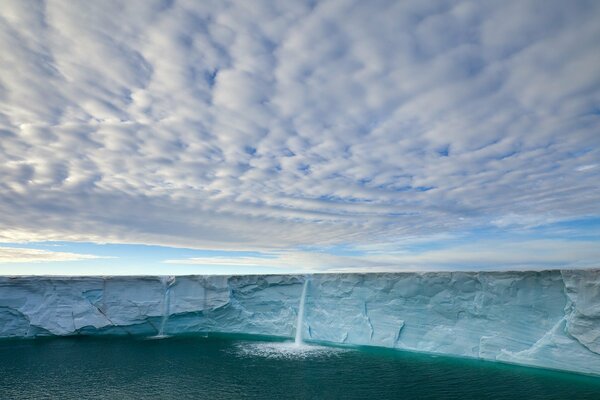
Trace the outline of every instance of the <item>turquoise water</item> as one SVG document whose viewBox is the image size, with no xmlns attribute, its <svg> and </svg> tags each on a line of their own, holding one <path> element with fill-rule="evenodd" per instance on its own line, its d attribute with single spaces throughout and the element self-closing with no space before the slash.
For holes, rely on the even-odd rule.
<svg viewBox="0 0 600 400">
<path fill-rule="evenodd" d="M 188 337 L 151 340 L 116 338 L 75 337 L 29 340 L 0 340 L 0 399 L 9 399 L 296 399 L 586 399 L 600 399 L 600 378 L 478 361 L 377 349 L 349 349 L 313 346 L 297 348 L 292 343 L 255 341 L 244 338 L 220 337 Z"/>
</svg>

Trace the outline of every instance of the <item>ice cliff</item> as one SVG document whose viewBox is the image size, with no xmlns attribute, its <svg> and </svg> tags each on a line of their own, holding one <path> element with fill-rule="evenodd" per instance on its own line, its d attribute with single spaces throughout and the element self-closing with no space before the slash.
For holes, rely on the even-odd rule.
<svg viewBox="0 0 600 400">
<path fill-rule="evenodd" d="M 0 337 L 30 337 L 48 335 L 97 335 L 101 334 L 153 336 L 203 332 L 243 333 L 295 337 L 297 320 L 303 321 L 300 327 L 304 340 L 311 341 L 378 346 L 486 359 L 600 375 L 600 270 L 579 271 L 404 273 L 382 274 L 321 274 L 310 276 L 271 275 L 263 276 L 103 277 L 0 277 Z M 297 318 L 301 295 L 306 279 L 304 318 Z"/>
</svg>

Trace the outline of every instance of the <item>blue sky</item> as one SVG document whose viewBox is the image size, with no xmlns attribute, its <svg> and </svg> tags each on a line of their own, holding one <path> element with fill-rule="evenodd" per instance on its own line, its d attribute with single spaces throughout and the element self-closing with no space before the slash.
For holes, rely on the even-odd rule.
<svg viewBox="0 0 600 400">
<path fill-rule="evenodd" d="M 368 1 L 311 1 L 279 2 L 254 0 L 249 2 L 139 1 L 117 2 L 5 1 L 0 14 L 0 274 L 158 274 L 507 269 L 597 267 L 600 256 L 600 5 L 597 1 Z"/>
</svg>

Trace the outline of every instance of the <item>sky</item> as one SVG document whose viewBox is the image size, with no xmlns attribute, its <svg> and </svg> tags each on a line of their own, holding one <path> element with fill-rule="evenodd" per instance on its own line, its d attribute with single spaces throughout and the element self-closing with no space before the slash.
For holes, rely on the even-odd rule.
<svg viewBox="0 0 600 400">
<path fill-rule="evenodd" d="M 148 1 L 47 1 L 3 0 L 0 9 L 0 274 L 114 275 L 119 274 L 180 274 L 531 269 L 600 267 L 600 1 L 337 1 Z"/>
</svg>

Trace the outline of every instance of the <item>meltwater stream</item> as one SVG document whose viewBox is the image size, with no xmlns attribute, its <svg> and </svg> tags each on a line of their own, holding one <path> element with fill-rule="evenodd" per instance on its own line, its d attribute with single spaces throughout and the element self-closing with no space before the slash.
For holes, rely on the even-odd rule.
<svg viewBox="0 0 600 400">
<path fill-rule="evenodd" d="M 304 283 L 300 300 L 299 304 L 297 320 L 296 324 L 295 341 L 295 346 L 301 346 L 303 343 L 303 336 L 304 316 L 304 312 L 305 304 L 307 289 L 309 284 L 309 280 L 307 278 Z"/>
<path fill-rule="evenodd" d="M 170 290 L 171 286 L 175 283 L 176 278 L 173 276 L 161 276 L 161 280 L 163 288 L 163 294 L 161 315 L 161 319 L 157 334 L 155 336 L 151 336 L 150 339 L 162 339 L 168 337 L 164 332 L 166 324 L 168 320 L 170 312 Z"/>
</svg>

